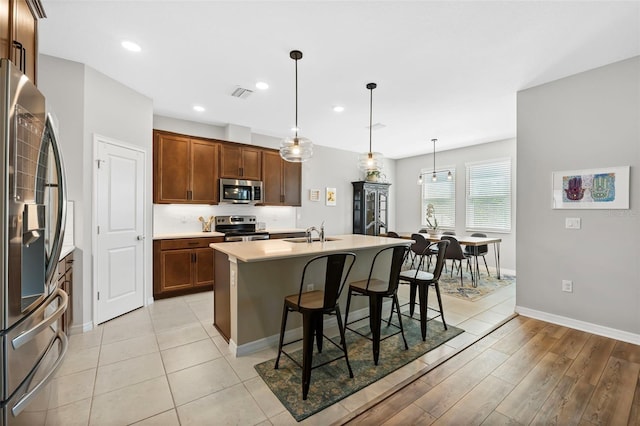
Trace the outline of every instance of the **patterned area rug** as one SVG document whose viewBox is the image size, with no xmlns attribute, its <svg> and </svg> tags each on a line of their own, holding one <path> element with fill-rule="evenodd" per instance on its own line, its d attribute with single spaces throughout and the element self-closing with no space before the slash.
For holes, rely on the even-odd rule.
<svg viewBox="0 0 640 426">
<path fill-rule="evenodd" d="M 460 275 L 455 272 L 451 275 L 451 269 L 448 264 L 448 272 L 443 271 L 439 281 L 441 293 L 460 298 L 469 301 L 476 301 L 485 297 L 498 289 L 516 283 L 516 276 L 502 273 L 500 281 L 498 280 L 495 271 L 491 270 L 491 276 L 487 276 L 486 271 L 481 268 L 480 279 L 477 287 L 472 287 L 471 275 L 467 271 L 463 272 L 463 284 L 460 283 Z"/>
<path fill-rule="evenodd" d="M 405 351 L 400 334 L 391 337 L 381 343 L 379 366 L 374 366 L 371 341 L 347 330 L 346 334 L 349 359 L 354 375 L 353 380 L 349 376 L 345 359 L 339 359 L 319 368 L 312 370 L 310 388 L 307 401 L 302 400 L 301 369 L 284 355 L 281 356 L 279 370 L 274 369 L 275 359 L 258 364 L 254 367 L 264 381 L 297 421 L 301 421 L 376 381 L 444 343 L 465 330 L 451 326 L 445 331 L 441 323 L 436 321 L 428 321 L 427 341 L 422 341 L 419 322 L 403 316 L 403 323 L 409 349 Z M 341 352 L 325 339 L 322 354 L 318 354 L 314 346 L 313 365 L 318 365 L 341 354 Z M 288 353 L 301 364 L 302 360 L 301 350 Z M 396 327 L 386 327 L 383 322 L 382 333 L 392 334 Z M 365 333 L 369 330 L 367 320 L 359 322 L 367 325 L 358 330 Z M 338 344 L 339 338 L 334 339 Z"/>
</svg>

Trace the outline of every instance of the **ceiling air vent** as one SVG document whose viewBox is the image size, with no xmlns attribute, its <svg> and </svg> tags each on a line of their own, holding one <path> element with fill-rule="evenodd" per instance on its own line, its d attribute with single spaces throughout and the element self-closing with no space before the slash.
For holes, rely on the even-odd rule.
<svg viewBox="0 0 640 426">
<path fill-rule="evenodd" d="M 231 94 L 231 96 L 236 97 L 241 99 L 245 99 L 249 97 L 253 92 L 252 90 L 244 88 L 238 86 L 235 89 Z"/>
<path fill-rule="evenodd" d="M 387 126 L 381 123 L 376 123 L 372 125 L 371 128 L 373 131 L 380 130 L 386 127 Z M 366 126 L 366 128 L 369 128 L 369 126 Z"/>
</svg>

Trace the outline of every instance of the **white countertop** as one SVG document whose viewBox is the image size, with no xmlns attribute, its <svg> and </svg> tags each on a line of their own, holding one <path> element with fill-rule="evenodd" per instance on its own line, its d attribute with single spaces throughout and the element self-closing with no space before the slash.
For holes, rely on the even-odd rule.
<svg viewBox="0 0 640 426">
<path fill-rule="evenodd" d="M 224 237 L 224 233 L 212 231 L 213 232 L 204 232 L 200 231 L 198 232 L 187 232 L 164 234 L 154 234 L 153 238 L 154 240 L 167 239 L 193 238 L 197 238 L 206 237 L 210 238 L 215 237 Z"/>
<path fill-rule="evenodd" d="M 210 237 L 224 237 L 224 233 L 212 231 L 213 232 L 205 232 L 198 231 L 194 232 L 182 232 L 178 233 L 156 234 L 153 237 L 154 240 L 167 239 L 192 238 Z M 290 233 L 305 232 L 305 229 L 287 228 L 268 228 L 264 230 L 270 234 L 286 233 Z"/>
<path fill-rule="evenodd" d="M 401 241 L 395 238 L 379 237 L 356 234 L 346 234 L 326 237 L 337 240 L 333 241 L 306 243 L 295 243 L 289 242 L 285 239 L 262 240 L 243 242 L 212 243 L 209 247 L 234 257 L 243 262 L 253 262 L 303 256 L 326 254 L 339 251 L 349 251 L 372 248 L 380 248 L 401 244 L 411 245 L 411 240 Z"/>
</svg>

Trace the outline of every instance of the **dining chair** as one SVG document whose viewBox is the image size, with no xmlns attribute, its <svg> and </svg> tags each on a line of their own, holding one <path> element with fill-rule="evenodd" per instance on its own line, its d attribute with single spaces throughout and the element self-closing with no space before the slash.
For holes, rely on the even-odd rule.
<svg viewBox="0 0 640 426">
<path fill-rule="evenodd" d="M 488 277 L 490 275 L 487 262 L 485 257 L 488 253 L 488 245 L 482 245 L 478 246 L 465 246 L 465 253 L 471 256 L 475 257 L 475 261 L 477 265 L 477 257 L 482 256 L 484 261 Z M 472 233 L 470 237 L 482 237 L 486 239 L 487 235 L 483 233 Z M 479 275 L 479 271 L 477 268 L 476 271 Z"/>
<path fill-rule="evenodd" d="M 278 370 L 281 353 L 286 356 L 297 365 L 302 368 L 302 388 L 303 400 L 307 399 L 310 383 L 312 369 L 320 367 L 336 360 L 344 358 L 347 365 L 350 377 L 354 377 L 348 358 L 344 327 L 338 303 L 339 298 L 356 258 L 356 254 L 349 252 L 340 252 L 327 255 L 318 256 L 311 259 L 305 264 L 301 277 L 299 292 L 285 297 L 283 309 L 278 351 L 274 368 Z M 322 352 L 322 343 L 323 337 L 341 350 L 343 355 L 312 368 L 313 346 L 314 333 L 315 334 L 318 352 Z M 303 318 L 303 338 L 284 343 L 284 337 L 288 314 L 294 311 L 301 313 Z M 306 283 L 305 279 L 307 272 L 324 266 L 324 290 L 304 291 Z M 323 334 L 323 321 L 324 315 L 336 315 L 341 340 L 339 344 Z M 282 349 L 284 346 L 301 341 L 303 341 L 303 358 L 302 365 Z M 326 261 L 326 266 L 321 263 Z M 314 281 L 318 279 L 314 275 Z"/>
<path fill-rule="evenodd" d="M 390 238 L 401 238 L 399 234 L 393 231 L 388 231 L 386 236 Z"/>
<path fill-rule="evenodd" d="M 417 258 L 425 255 L 425 250 L 429 245 L 429 243 L 425 237 L 419 233 L 413 233 L 410 238 L 415 242 L 410 246 L 411 264 L 409 268 L 413 268 L 414 263 L 415 263 Z M 423 263 L 420 260 L 419 263 Z"/>
<path fill-rule="evenodd" d="M 456 234 L 456 232 L 454 231 L 444 231 L 443 230 L 442 235 L 446 235 L 455 236 Z"/>
<path fill-rule="evenodd" d="M 421 332 L 423 341 L 426 341 L 427 327 L 427 322 L 439 317 L 441 318 L 445 331 L 447 327 L 444 317 L 444 312 L 439 285 L 439 281 L 443 268 L 445 260 L 445 254 L 450 241 L 446 240 L 441 240 L 436 243 L 433 243 L 425 250 L 429 250 L 433 246 L 437 246 L 438 252 L 433 273 L 424 271 L 419 267 L 414 270 L 408 270 L 400 272 L 400 284 L 410 284 L 409 317 L 413 318 L 415 302 L 416 290 L 417 288 L 419 297 L 420 318 Z M 428 291 L 431 286 L 435 288 L 438 304 L 438 309 L 432 308 L 428 306 Z M 438 314 L 430 318 L 428 316 L 429 309 L 438 313 Z M 393 307 L 390 316 L 390 321 L 394 311 Z"/>
<path fill-rule="evenodd" d="M 402 266 L 408 252 L 407 245 L 397 245 L 384 248 L 374 255 L 367 280 L 352 281 L 349 286 L 345 319 L 345 328 L 372 341 L 374 365 L 378 365 L 381 341 L 385 340 L 400 333 L 404 342 L 404 348 L 408 351 L 408 345 L 404 333 L 397 294 L 398 285 Z M 371 337 L 355 328 L 349 326 L 362 320 L 363 318 L 349 323 L 348 318 L 352 296 L 363 296 L 369 298 L 369 315 L 365 318 L 369 318 Z M 392 299 L 392 303 L 397 309 L 399 325 L 387 321 L 387 327 L 394 326 L 400 330 L 381 338 L 382 309 L 384 297 Z M 376 267 L 379 265 L 386 265 L 391 256 L 388 274 L 386 268 Z M 382 279 L 373 275 L 383 275 Z"/>
<path fill-rule="evenodd" d="M 452 260 L 451 265 L 451 276 L 453 276 L 454 268 L 457 262 L 458 270 L 460 274 L 460 278 L 461 286 L 464 286 L 463 279 L 463 274 L 462 261 L 466 260 L 468 263 L 471 256 L 465 253 L 462 249 L 460 244 L 457 239 L 453 236 L 448 235 L 444 235 L 440 238 L 443 240 L 449 241 L 449 245 L 447 247 L 445 255 L 445 259 L 449 259 Z M 471 271 L 472 285 L 475 286 L 474 276 L 473 271 Z"/>
</svg>

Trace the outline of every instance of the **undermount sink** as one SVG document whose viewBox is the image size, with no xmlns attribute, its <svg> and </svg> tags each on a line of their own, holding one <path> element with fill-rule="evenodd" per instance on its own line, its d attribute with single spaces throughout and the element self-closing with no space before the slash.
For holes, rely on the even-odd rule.
<svg viewBox="0 0 640 426">
<path fill-rule="evenodd" d="M 283 241 L 294 243 L 307 243 L 307 238 L 305 237 L 300 237 L 296 238 L 291 238 L 283 239 Z M 341 240 L 337 238 L 327 237 L 326 236 L 325 241 L 325 242 L 332 241 L 336 241 Z M 321 240 L 320 239 L 316 237 L 317 238 L 312 238 L 312 242 L 318 242 Z"/>
</svg>

